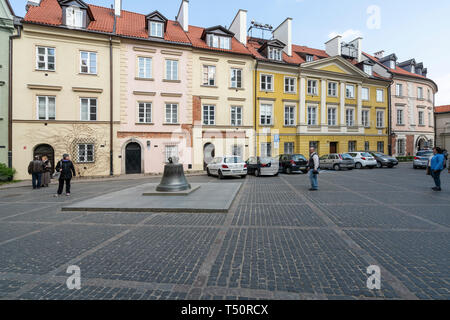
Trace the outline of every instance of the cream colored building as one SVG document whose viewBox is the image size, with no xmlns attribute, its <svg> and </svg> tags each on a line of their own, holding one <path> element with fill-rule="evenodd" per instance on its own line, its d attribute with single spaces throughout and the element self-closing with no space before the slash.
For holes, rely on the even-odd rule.
<svg viewBox="0 0 450 320">
<path fill-rule="evenodd" d="M 232 32 L 220 26 L 205 29 L 197 27 L 189 26 L 188 36 L 193 46 L 193 56 L 192 71 L 193 119 L 194 124 L 193 133 L 193 162 L 195 170 L 202 170 L 205 166 L 214 156 L 239 155 L 245 159 L 254 154 L 254 141 L 253 132 L 254 114 L 253 95 L 254 59 L 246 47 L 245 12 L 240 9 L 229 30 L 236 28 L 238 32 Z"/>
<path fill-rule="evenodd" d="M 79 176 L 106 176 L 112 174 L 120 174 L 121 167 L 120 148 L 116 139 L 120 121 L 119 91 L 120 77 L 120 42 L 106 31 L 109 27 L 102 25 L 103 30 L 96 30 L 97 24 L 112 10 L 104 8 L 74 4 L 70 7 L 60 7 L 58 3 L 52 0 L 47 0 L 46 6 L 30 7 L 23 23 L 22 37 L 14 41 L 13 88 L 13 166 L 17 171 L 16 179 L 28 179 L 27 166 L 34 155 L 47 155 L 50 159 L 58 161 L 64 153 L 70 154 Z M 64 10 L 80 11 L 85 18 L 80 21 L 69 21 Z M 58 21 L 48 10 L 61 10 L 62 18 Z"/>
</svg>

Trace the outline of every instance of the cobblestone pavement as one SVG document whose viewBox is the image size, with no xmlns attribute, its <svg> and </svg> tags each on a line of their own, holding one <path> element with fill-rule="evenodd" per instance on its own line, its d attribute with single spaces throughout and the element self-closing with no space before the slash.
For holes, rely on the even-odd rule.
<svg viewBox="0 0 450 320">
<path fill-rule="evenodd" d="M 450 175 L 443 172 L 443 193 L 431 192 L 432 180 L 421 170 L 413 170 L 408 163 L 393 169 L 356 170 L 339 172 L 329 171 L 320 173 L 320 192 L 310 192 L 307 175 L 281 175 L 277 177 L 247 177 L 229 213 L 205 214 L 185 213 L 128 213 L 60 212 L 63 205 L 143 183 L 157 182 L 159 178 L 74 183 L 72 197 L 52 198 L 53 188 L 35 191 L 30 188 L 13 188 L 0 191 L 0 299 L 450 299 Z M 66 285 L 67 269 L 71 264 L 81 268 L 81 290 L 69 290 Z M 366 268 L 377 264 L 381 269 L 381 290 L 368 290 Z M 204 176 L 189 177 L 190 182 L 208 182 L 217 180 Z M 224 183 L 234 182 L 236 179 L 226 179 Z"/>
</svg>

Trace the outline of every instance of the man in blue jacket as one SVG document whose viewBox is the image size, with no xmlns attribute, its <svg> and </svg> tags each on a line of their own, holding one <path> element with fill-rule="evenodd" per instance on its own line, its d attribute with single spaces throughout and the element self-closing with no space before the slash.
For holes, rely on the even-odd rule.
<svg viewBox="0 0 450 320">
<path fill-rule="evenodd" d="M 444 168 L 445 158 L 442 151 L 439 147 L 435 147 L 433 150 L 434 155 L 431 160 L 430 164 L 431 176 L 433 177 L 436 187 L 432 188 L 435 191 L 441 191 L 441 186 L 440 175 Z"/>
</svg>

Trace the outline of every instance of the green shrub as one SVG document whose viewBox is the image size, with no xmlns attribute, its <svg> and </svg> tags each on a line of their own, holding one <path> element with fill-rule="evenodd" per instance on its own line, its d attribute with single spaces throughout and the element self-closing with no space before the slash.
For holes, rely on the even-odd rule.
<svg viewBox="0 0 450 320">
<path fill-rule="evenodd" d="M 0 163 L 0 181 L 12 181 L 13 177 L 16 172 L 15 169 L 10 168 L 4 164 L 2 163 Z"/>
<path fill-rule="evenodd" d="M 399 160 L 397 161 L 402 162 L 410 162 L 414 160 L 414 156 L 400 156 L 396 158 Z"/>
</svg>

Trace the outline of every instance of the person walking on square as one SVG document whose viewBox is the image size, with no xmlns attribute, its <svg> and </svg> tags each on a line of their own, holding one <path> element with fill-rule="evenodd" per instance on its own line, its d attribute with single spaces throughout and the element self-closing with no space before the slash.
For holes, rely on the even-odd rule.
<svg viewBox="0 0 450 320">
<path fill-rule="evenodd" d="M 44 171 L 42 175 L 42 187 L 48 187 L 51 181 L 51 174 L 52 166 L 47 156 L 44 155 L 42 158 L 43 163 L 44 167 Z"/>
<path fill-rule="evenodd" d="M 63 159 L 59 161 L 57 165 L 55 170 L 60 173 L 59 180 L 59 184 L 57 193 L 55 196 L 57 197 L 61 195 L 63 191 L 64 185 L 65 183 L 66 187 L 66 196 L 70 196 L 71 185 L 71 181 L 72 177 L 76 176 L 76 174 L 74 166 L 68 154 L 64 154 Z"/>
<path fill-rule="evenodd" d="M 311 147 L 310 150 L 310 157 L 308 167 L 309 165 L 309 176 L 311 184 L 311 188 L 308 190 L 313 191 L 317 191 L 318 189 L 318 179 L 320 163 L 319 157 L 315 151 L 315 148 Z"/>
<path fill-rule="evenodd" d="M 40 160 L 39 156 L 35 156 L 33 161 L 30 162 L 28 168 L 28 173 L 32 175 L 32 185 L 33 189 L 40 189 L 41 185 L 42 174 L 44 171 L 44 163 Z"/>
<path fill-rule="evenodd" d="M 430 163 L 430 167 L 431 175 L 434 180 L 436 186 L 432 188 L 432 190 L 437 191 L 441 191 L 441 184 L 440 175 L 443 170 L 444 170 L 445 158 L 442 151 L 440 147 L 435 147 L 433 150 L 434 155 L 431 160 Z"/>
</svg>

